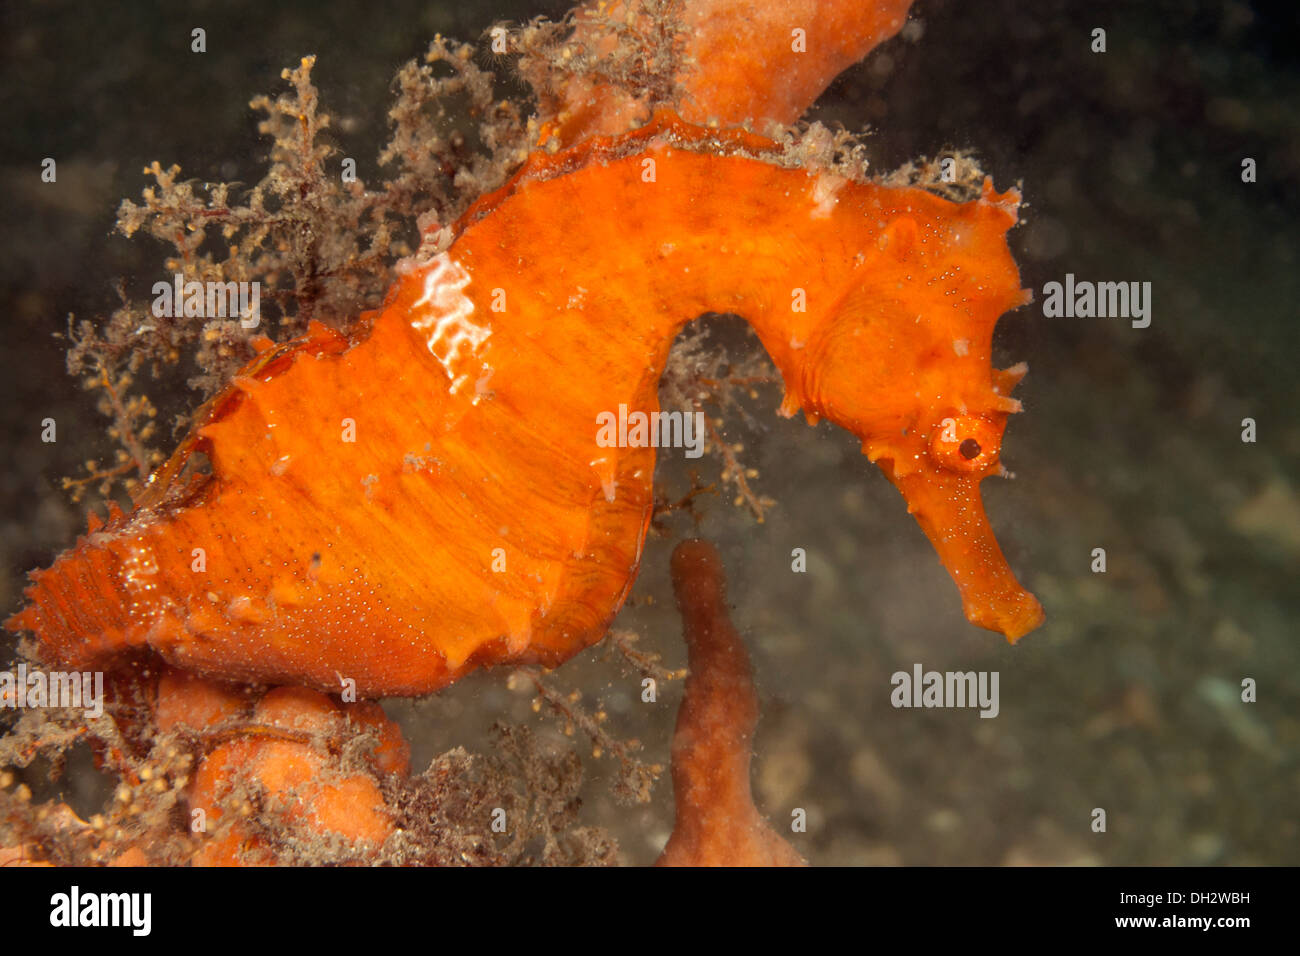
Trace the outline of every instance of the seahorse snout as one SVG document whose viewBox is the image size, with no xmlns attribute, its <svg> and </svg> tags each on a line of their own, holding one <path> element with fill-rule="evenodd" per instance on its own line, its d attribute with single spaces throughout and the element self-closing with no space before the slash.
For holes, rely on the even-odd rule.
<svg viewBox="0 0 1300 956">
<path fill-rule="evenodd" d="M 1045 616 L 1039 601 L 1019 583 L 1004 557 L 984 511 L 977 477 L 922 469 L 899 477 L 886 467 L 886 472 L 906 498 L 909 509 L 929 539 L 959 589 L 966 618 L 973 624 L 1002 633 L 1012 643 L 1042 624 Z"/>
</svg>

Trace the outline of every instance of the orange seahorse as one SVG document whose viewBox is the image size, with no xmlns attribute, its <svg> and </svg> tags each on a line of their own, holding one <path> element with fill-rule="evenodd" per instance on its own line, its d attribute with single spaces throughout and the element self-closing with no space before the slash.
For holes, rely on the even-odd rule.
<svg viewBox="0 0 1300 956">
<path fill-rule="evenodd" d="M 657 387 L 673 339 L 687 322 L 705 312 L 736 313 L 749 321 L 785 380 L 784 414 L 827 419 L 849 430 L 900 491 L 960 589 L 968 619 L 1015 640 L 1042 622 L 1042 608 L 1012 575 L 984 516 L 978 483 L 996 470 L 1006 416 L 1020 407 L 1008 394 L 1024 368 L 991 369 L 991 333 L 1000 314 L 1027 301 L 1003 236 L 1016 219 L 1017 193 L 996 194 L 987 182 L 979 200 L 957 205 L 915 188 L 890 188 L 776 163 L 777 145 L 747 132 L 700 129 L 662 111 L 644 128 L 615 138 L 596 137 L 550 156 L 538 151 L 505 187 L 475 204 L 453 230 L 451 245 L 423 261 L 406 263 L 381 309 L 350 342 L 316 325 L 303 340 L 262 355 L 202 411 L 192 432 L 129 515 L 115 511 L 46 570 L 33 573 L 26 606 L 7 626 L 36 632 L 43 656 L 78 668 L 106 666 L 133 649 L 152 648 L 173 664 L 214 677 L 335 688 L 350 677 L 363 695 L 426 694 L 478 666 L 507 660 L 558 663 L 601 637 L 633 584 L 652 507 L 653 448 L 607 448 L 597 443 L 597 416 L 620 408 L 657 412 Z M 196 451 L 206 452 L 212 471 L 182 479 L 182 468 Z"/>
</svg>

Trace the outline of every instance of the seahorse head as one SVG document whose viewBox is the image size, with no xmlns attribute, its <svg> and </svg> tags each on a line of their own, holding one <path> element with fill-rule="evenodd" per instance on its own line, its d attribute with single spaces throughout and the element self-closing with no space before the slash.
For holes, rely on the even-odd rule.
<svg viewBox="0 0 1300 956">
<path fill-rule="evenodd" d="M 1021 409 L 1009 393 L 1025 372 L 1024 364 L 999 372 L 991 365 L 993 328 L 1001 314 L 1027 302 L 1004 236 L 1015 221 L 1014 198 L 997 197 L 986 183 L 984 198 L 958 206 L 912 190 L 894 191 L 908 195 L 874 199 L 883 228 L 861 259 L 853 283 L 821 320 L 799 356 L 795 398 L 811 417 L 826 417 L 859 437 L 863 451 L 896 485 L 958 585 L 969 621 L 1003 633 L 1013 642 L 1043 621 L 1041 606 L 1012 575 L 985 516 L 978 485 L 986 477 L 1006 473 L 1001 462 L 1003 436 L 1009 415 Z"/>
</svg>

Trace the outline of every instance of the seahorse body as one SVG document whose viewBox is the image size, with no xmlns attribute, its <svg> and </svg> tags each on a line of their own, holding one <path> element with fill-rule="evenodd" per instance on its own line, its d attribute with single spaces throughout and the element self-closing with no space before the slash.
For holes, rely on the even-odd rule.
<svg viewBox="0 0 1300 956">
<path fill-rule="evenodd" d="M 336 688 L 350 677 L 364 696 L 429 693 L 479 665 L 511 660 L 557 663 L 598 639 L 622 604 L 637 571 L 652 504 L 653 448 L 607 448 L 597 443 L 597 417 L 621 405 L 652 413 L 671 342 L 686 322 L 705 312 L 737 313 L 750 321 L 786 382 L 782 413 L 825 417 L 852 431 L 900 490 L 961 589 L 968 618 L 1015 639 L 1041 622 L 1041 608 L 1012 576 L 984 517 L 977 484 L 993 471 L 1018 369 L 997 373 L 989 364 L 996 318 L 1025 301 L 1003 234 L 1016 221 L 1014 193 L 957 205 L 916 189 L 894 189 L 781 166 L 760 157 L 773 144 L 747 134 L 703 130 L 662 115 L 637 132 L 531 160 L 506 187 L 472 207 L 445 252 L 405 268 L 380 311 L 351 342 L 315 326 L 305 339 L 258 359 L 201 413 L 193 432 L 130 514 L 115 513 L 32 579 L 27 606 L 7 623 L 36 633 L 45 656 L 79 667 L 110 666 L 134 649 L 152 648 L 173 664 L 214 677 Z M 210 458 L 210 473 L 181 481 L 181 466 L 197 450 Z"/>
</svg>

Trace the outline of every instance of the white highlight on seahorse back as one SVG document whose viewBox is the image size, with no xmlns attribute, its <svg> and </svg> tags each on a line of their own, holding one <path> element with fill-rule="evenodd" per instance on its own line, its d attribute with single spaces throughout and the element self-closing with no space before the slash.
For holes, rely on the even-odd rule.
<svg viewBox="0 0 1300 956">
<path fill-rule="evenodd" d="M 475 324 L 470 318 L 474 312 L 473 302 L 462 292 L 472 279 L 465 269 L 443 252 L 429 260 L 425 274 L 423 296 L 412 305 L 411 327 L 425 334 L 427 348 L 443 367 L 452 383 L 451 392 L 456 395 L 471 379 L 468 371 L 462 372 L 464 359 L 475 354 L 491 334 L 490 327 Z"/>
<path fill-rule="evenodd" d="M 811 192 L 814 205 L 809 214 L 812 219 L 829 219 L 838 203 L 838 194 L 849 181 L 843 177 L 823 172 L 818 174 L 813 182 Z"/>
</svg>

